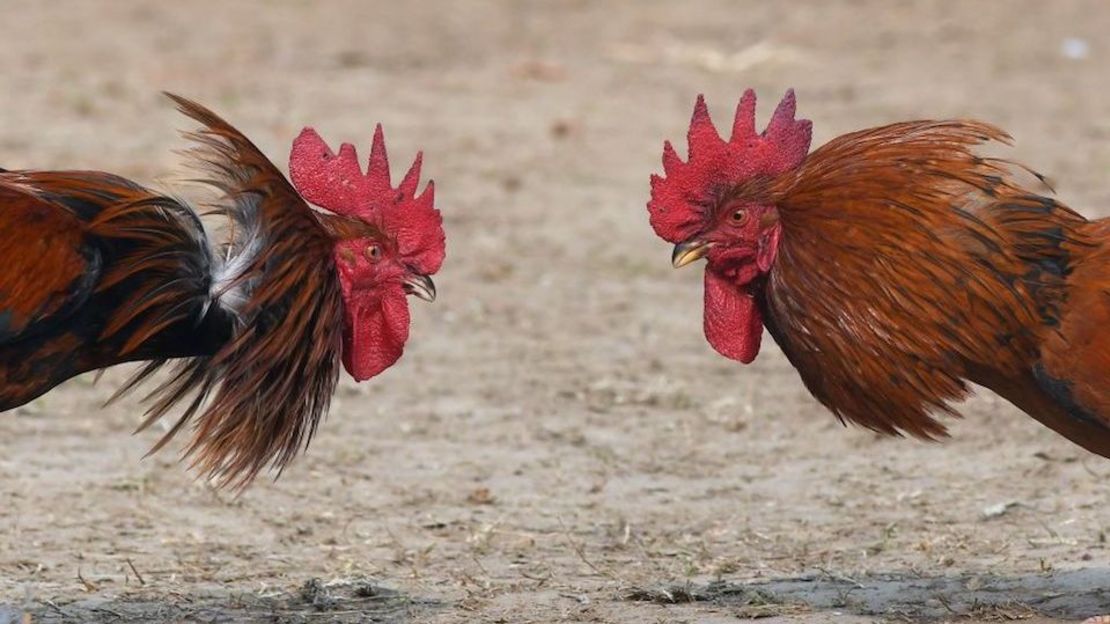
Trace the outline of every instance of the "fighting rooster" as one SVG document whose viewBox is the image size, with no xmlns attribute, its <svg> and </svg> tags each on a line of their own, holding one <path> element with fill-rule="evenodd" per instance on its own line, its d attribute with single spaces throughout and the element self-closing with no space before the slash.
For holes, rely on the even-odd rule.
<svg viewBox="0 0 1110 624">
<path fill-rule="evenodd" d="M 688 132 L 689 155 L 685 163 L 667 142 L 661 158 L 665 175 L 651 177 L 650 222 L 658 236 L 675 244 L 672 261 L 676 268 L 705 257 L 704 330 L 709 343 L 724 356 L 747 364 L 755 360 L 765 326 L 816 398 L 841 418 L 885 434 L 906 433 L 930 440 L 947 434 L 936 413 L 956 413 L 950 405 L 968 394 L 967 381 L 985 386 L 1068 439 L 1093 452 L 1110 458 L 1110 244 L 1110 220 L 1091 221 L 1053 199 L 1029 190 L 1019 181 L 1026 169 L 1011 162 L 976 155 L 975 147 L 989 141 L 1010 141 L 997 127 L 973 121 L 911 121 L 845 134 L 809 154 L 811 122 L 795 119 L 795 95 L 788 91 L 762 134 L 755 127 L 755 95 L 749 89 L 740 100 L 729 140 L 721 139 L 700 96 Z"/>
<path fill-rule="evenodd" d="M 362 172 L 353 146 L 344 143 L 336 156 L 313 130 L 305 129 L 294 143 L 289 165 L 293 184 L 240 132 L 201 105 L 171 95 L 181 112 L 200 123 L 191 157 L 222 196 L 214 207 L 230 224 L 219 242 L 210 237 L 194 208 L 115 175 L 91 171 L 0 171 L 0 411 L 21 406 L 75 375 L 129 361 L 146 362 L 117 397 L 173 361 L 176 371 L 149 394 L 150 408 L 140 431 L 181 403 L 185 409 L 154 448 L 158 450 L 188 422 L 195 423 L 187 452 L 200 472 L 220 484 L 242 488 L 267 466 L 282 470 L 310 441 L 338 382 L 340 363 L 360 382 L 382 372 L 400 357 L 409 332 L 408 293 L 432 301 L 436 293 L 429 275 L 438 272 L 446 251 L 440 213 L 433 207 L 433 183 L 417 196 L 421 155 L 395 189 L 391 182 L 381 126 L 375 131 L 367 174 Z M 329 212 L 314 211 L 308 201 Z"/>
</svg>

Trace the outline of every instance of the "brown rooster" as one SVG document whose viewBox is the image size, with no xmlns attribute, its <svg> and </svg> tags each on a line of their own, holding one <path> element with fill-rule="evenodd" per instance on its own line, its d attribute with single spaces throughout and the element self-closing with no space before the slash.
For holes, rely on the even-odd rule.
<svg viewBox="0 0 1110 624">
<path fill-rule="evenodd" d="M 664 176 L 653 176 L 649 214 L 655 233 L 675 245 L 672 261 L 676 268 L 706 258 L 704 328 L 709 343 L 724 356 L 749 364 L 756 357 L 765 325 L 813 395 L 839 417 L 885 434 L 906 433 L 930 440 L 947 434 L 935 413 L 954 413 L 951 403 L 968 395 L 967 381 L 986 386 L 1066 438 L 1094 453 L 1110 458 L 1110 282 L 1110 220 L 1091 221 L 1058 202 L 1021 186 L 1019 164 L 977 155 L 974 147 L 988 141 L 1008 142 L 1010 137 L 992 125 L 971 121 L 911 121 L 842 135 L 810 154 L 811 123 L 795 119 L 795 95 L 788 91 L 762 134 L 755 129 L 755 95 L 749 89 L 739 102 L 729 140 L 722 140 L 710 119 L 703 99 L 698 97 L 688 135 L 689 155 L 684 163 L 668 142 L 663 149 Z"/>
<path fill-rule="evenodd" d="M 344 144 L 336 157 L 315 132 L 307 128 L 295 142 L 289 163 L 294 186 L 237 130 L 198 104 L 171 95 L 181 111 L 204 126 L 190 137 L 199 145 L 191 154 L 211 185 L 223 193 L 214 210 L 229 219 L 226 237 L 219 244 L 210 238 L 194 208 L 114 175 L 89 171 L 0 171 L 0 412 L 22 405 L 75 375 L 129 361 L 147 362 L 117 395 L 124 393 L 173 360 L 176 372 L 147 396 L 153 402 L 141 430 L 185 400 L 184 412 L 153 450 L 161 447 L 188 422 L 195 421 L 189 453 L 198 469 L 222 485 L 245 486 L 268 464 L 280 471 L 309 442 L 337 384 L 340 361 L 357 381 L 378 374 L 399 359 L 410 328 L 406 293 L 432 300 L 436 292 L 430 279 L 444 260 L 445 237 L 439 212 L 433 208 L 433 183 L 418 197 L 420 155 L 398 187 L 392 188 L 381 127 L 376 130 L 367 174 L 363 174 L 352 146 Z M 331 212 L 312 210 L 306 200 Z"/>
</svg>

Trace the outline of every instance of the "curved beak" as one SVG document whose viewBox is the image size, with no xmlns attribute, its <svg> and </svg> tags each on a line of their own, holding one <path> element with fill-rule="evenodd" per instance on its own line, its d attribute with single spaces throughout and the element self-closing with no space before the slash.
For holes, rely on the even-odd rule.
<svg viewBox="0 0 1110 624">
<path fill-rule="evenodd" d="M 696 239 L 692 239 L 675 245 L 672 255 L 672 263 L 674 268 L 680 268 L 704 257 L 712 246 L 712 243 Z"/>
<path fill-rule="evenodd" d="M 424 275 L 414 274 L 405 278 L 403 285 L 406 294 L 412 295 L 429 302 L 433 302 L 436 297 L 436 287 L 430 277 Z"/>
</svg>

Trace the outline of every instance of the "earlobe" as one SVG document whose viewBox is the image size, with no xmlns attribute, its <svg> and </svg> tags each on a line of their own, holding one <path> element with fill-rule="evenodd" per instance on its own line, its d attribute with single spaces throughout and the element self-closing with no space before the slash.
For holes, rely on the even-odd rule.
<svg viewBox="0 0 1110 624">
<path fill-rule="evenodd" d="M 756 261 L 758 268 L 761 273 L 766 273 L 770 271 L 776 257 L 781 233 L 781 229 L 776 225 L 760 235 Z"/>
<path fill-rule="evenodd" d="M 356 261 L 355 256 L 353 251 L 346 247 L 339 247 L 336 251 L 336 256 L 339 260 L 340 264 L 349 265 L 353 265 Z"/>
</svg>

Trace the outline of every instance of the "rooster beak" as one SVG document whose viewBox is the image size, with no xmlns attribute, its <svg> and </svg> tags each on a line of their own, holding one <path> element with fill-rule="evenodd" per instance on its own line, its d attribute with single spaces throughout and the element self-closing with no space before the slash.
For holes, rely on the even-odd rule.
<svg viewBox="0 0 1110 624">
<path fill-rule="evenodd" d="M 429 302 L 433 302 L 436 297 L 436 287 L 430 277 L 416 274 L 408 276 L 403 283 L 405 292 L 412 295 Z"/>
<path fill-rule="evenodd" d="M 672 255 L 672 263 L 674 268 L 680 268 L 704 257 L 709 251 L 712 246 L 712 243 L 697 239 L 691 240 L 677 244 L 674 248 Z"/>
</svg>

